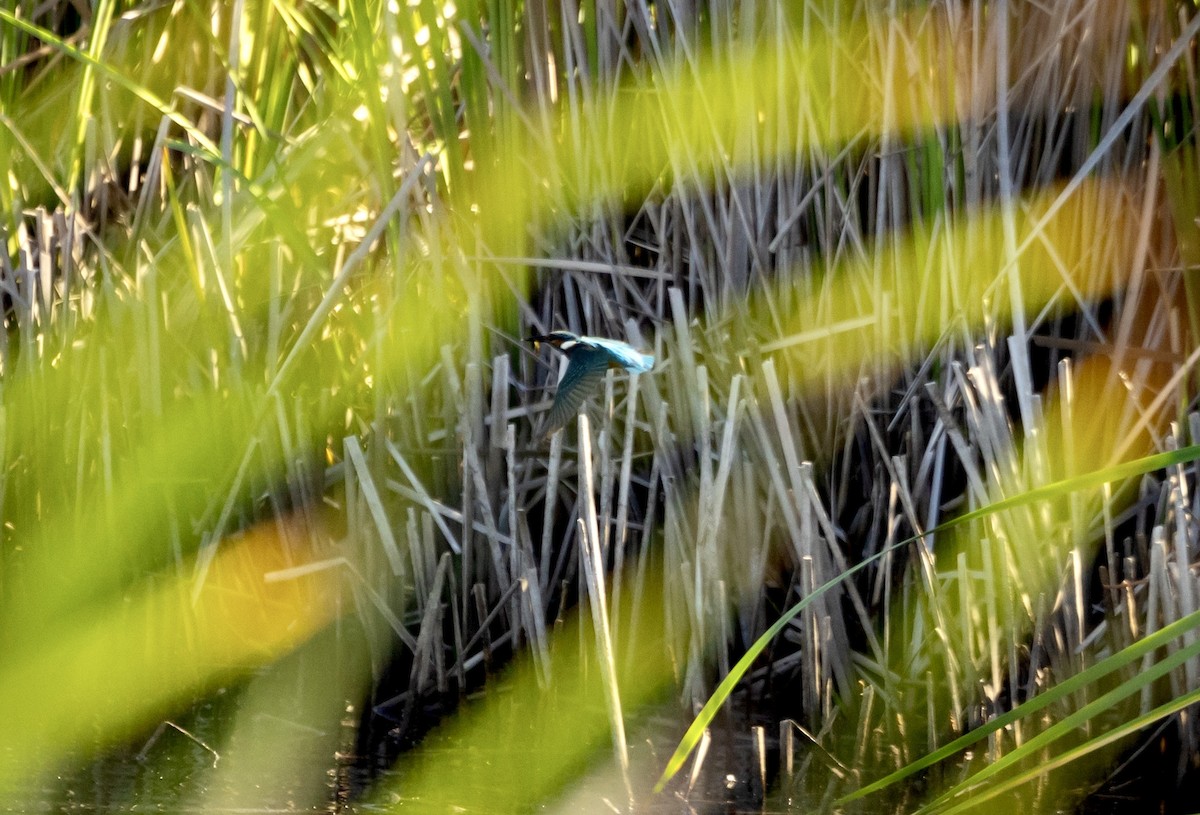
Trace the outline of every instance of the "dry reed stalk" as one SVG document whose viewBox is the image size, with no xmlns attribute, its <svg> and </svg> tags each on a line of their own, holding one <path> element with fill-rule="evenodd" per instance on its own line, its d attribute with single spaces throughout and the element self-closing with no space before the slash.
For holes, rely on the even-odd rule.
<svg viewBox="0 0 1200 815">
<path fill-rule="evenodd" d="M 551 560 L 553 529 L 558 502 L 558 490 L 562 453 L 562 433 L 554 433 L 551 438 L 547 469 L 545 500 L 543 504 L 544 509 L 539 568 L 539 582 L 543 592 L 548 592 L 550 576 L 549 572 Z"/>
<path fill-rule="evenodd" d="M 629 756 L 626 741 L 624 719 L 617 679 L 616 661 L 610 626 L 604 576 L 605 574 L 595 501 L 595 485 L 591 461 L 592 457 L 590 424 L 585 413 L 581 413 L 578 421 L 580 478 L 579 496 L 583 510 L 582 517 L 578 521 L 581 563 L 588 595 L 590 610 L 615 753 L 628 787 Z"/>
<path fill-rule="evenodd" d="M 361 447 L 356 437 L 350 436 L 344 440 L 344 449 L 357 483 L 359 492 L 366 505 L 388 563 L 394 575 L 399 577 L 404 573 L 403 562 L 391 527 L 391 523 L 384 508 L 373 477 L 368 467 Z"/>
</svg>

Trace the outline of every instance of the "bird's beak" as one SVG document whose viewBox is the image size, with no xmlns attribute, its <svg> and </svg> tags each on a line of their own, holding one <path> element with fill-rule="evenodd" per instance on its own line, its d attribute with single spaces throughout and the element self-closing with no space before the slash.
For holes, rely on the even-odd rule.
<svg viewBox="0 0 1200 815">
<path fill-rule="evenodd" d="M 532 343 L 536 353 L 540 350 L 540 345 L 544 340 L 544 336 L 530 336 L 532 337 L 527 337 L 525 341 Z"/>
</svg>

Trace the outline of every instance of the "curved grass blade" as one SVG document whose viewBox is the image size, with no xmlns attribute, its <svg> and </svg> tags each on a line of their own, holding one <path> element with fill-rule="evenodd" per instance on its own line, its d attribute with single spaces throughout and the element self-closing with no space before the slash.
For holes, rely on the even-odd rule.
<svg viewBox="0 0 1200 815">
<path fill-rule="evenodd" d="M 818 587 L 788 610 L 762 635 L 756 640 L 718 686 L 685 733 L 654 788 L 657 793 L 676 775 L 734 688 L 765 648 L 791 620 L 817 598 L 890 552 L 940 532 L 1006 510 L 1155 471 L 1173 465 L 1200 459 L 1200 445 L 1192 445 L 1178 450 L 1152 455 L 1042 486 L 967 513 L 918 535 L 908 538 L 886 547 Z M 914 763 L 890 780 L 889 784 L 919 769 Z"/>
<path fill-rule="evenodd" d="M 915 815 L 930 815 L 935 811 L 940 815 L 953 815 L 1010 791 L 1052 770 L 1066 765 L 1088 754 L 1135 733 L 1153 723 L 1182 710 L 1200 701 L 1200 689 L 1172 699 L 1161 705 L 1069 750 L 1048 757 L 1023 773 L 985 790 L 967 791 L 976 782 L 974 777 L 949 792 L 942 797 L 971 795 L 969 800 L 962 800 L 948 809 L 936 809 L 936 803 L 916 811 Z M 1022 750 L 1021 758 L 1028 758 Z"/>
<path fill-rule="evenodd" d="M 886 554 L 916 541 L 919 536 L 901 541 L 885 548 L 823 584 L 785 612 L 766 632 L 758 638 L 724 678 L 685 733 L 654 788 L 654 792 L 661 792 L 665 786 L 678 771 L 699 742 L 704 732 L 738 683 L 765 648 L 788 623 L 814 600 Z"/>
<path fill-rule="evenodd" d="M 838 799 L 835 803 L 840 805 L 868 796 L 950 757 L 1018 720 L 1026 718 L 1158 649 L 1200 626 L 1200 612 L 1193 612 L 1073 676 L 1043 693 L 896 771 Z M 1200 644 L 1194 644 L 1175 653 L 1100 697 L 1028 741 L 1017 750 L 981 771 L 964 783 L 972 786 L 1001 771 L 1011 763 L 1027 756 L 1027 748 L 1035 749 L 1063 735 L 1086 719 L 1137 691 L 1200 652 Z M 933 806 L 957 794 L 952 790 L 934 802 Z"/>
</svg>

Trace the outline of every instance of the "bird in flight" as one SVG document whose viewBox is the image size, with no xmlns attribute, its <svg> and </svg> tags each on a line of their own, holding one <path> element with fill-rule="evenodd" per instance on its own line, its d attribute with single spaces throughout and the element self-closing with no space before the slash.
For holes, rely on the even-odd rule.
<svg viewBox="0 0 1200 815">
<path fill-rule="evenodd" d="M 653 356 L 641 353 L 625 342 L 604 338 L 577 335 L 564 331 L 555 331 L 548 334 L 526 338 L 537 348 L 539 343 L 548 343 L 568 357 L 568 366 L 558 388 L 540 437 L 546 437 L 566 425 L 576 414 L 586 398 L 598 388 L 609 368 L 622 368 L 634 373 L 650 372 L 655 360 Z"/>
</svg>

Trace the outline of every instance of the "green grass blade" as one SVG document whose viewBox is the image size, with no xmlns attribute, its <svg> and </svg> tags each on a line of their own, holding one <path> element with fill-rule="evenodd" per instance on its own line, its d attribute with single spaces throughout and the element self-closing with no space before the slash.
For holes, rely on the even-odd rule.
<svg viewBox="0 0 1200 815">
<path fill-rule="evenodd" d="M 788 623 L 816 599 L 884 556 L 907 545 L 966 523 L 1003 511 L 1139 475 L 1200 458 L 1200 445 L 1193 445 L 1177 450 L 1145 457 L 1036 488 L 975 510 L 917 536 L 910 537 L 885 548 L 826 582 L 790 608 L 762 635 L 750 647 L 721 682 L 686 731 L 655 786 L 655 791 L 661 791 L 678 772 L 699 742 L 702 735 L 739 682 L 757 658 Z M 911 766 L 889 780 L 888 784 L 917 771 L 922 767 Z M 874 789 L 882 789 L 884 783 Z"/>
<path fill-rule="evenodd" d="M 0 8 L 0 20 L 22 30 L 46 43 L 67 56 L 117 84 L 169 119 L 208 151 L 208 157 L 215 161 L 222 153 L 217 145 L 200 129 L 192 122 L 177 112 L 174 107 L 145 86 L 133 80 L 109 64 L 57 37 L 53 32 L 19 17 L 5 8 Z"/>
<path fill-rule="evenodd" d="M 1178 620 L 1149 636 L 1110 656 L 1026 702 L 898 770 L 837 800 L 839 805 L 865 797 L 953 756 L 962 750 L 1019 720 L 1028 717 L 1127 666 L 1200 626 L 1200 611 Z M 1142 688 L 1154 680 L 1200 652 L 1200 645 L 1193 645 L 1176 652 L 1147 671 L 1142 672 L 1027 742 L 1018 750 L 986 768 L 964 783 L 973 787 L 1028 755 L 1031 751 L 1063 735 L 1092 716 Z M 947 800 L 958 793 L 957 787 L 943 796 Z"/>
<path fill-rule="evenodd" d="M 1102 748 L 1133 734 L 1153 723 L 1183 710 L 1200 700 L 1200 689 L 1172 699 L 1164 704 L 1107 731 L 1101 735 L 1073 748 L 1039 761 L 1036 766 L 1010 779 L 981 790 L 969 789 L 974 787 L 974 778 L 947 793 L 946 797 L 970 794 L 971 798 L 946 809 L 939 809 L 933 806 L 920 809 L 913 815 L 932 815 L 935 811 L 939 815 L 950 815 L 964 811 L 1012 790 L 1056 768 L 1064 766 Z M 1029 758 L 1023 750 L 1020 758 Z"/>
</svg>

